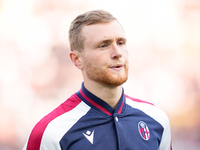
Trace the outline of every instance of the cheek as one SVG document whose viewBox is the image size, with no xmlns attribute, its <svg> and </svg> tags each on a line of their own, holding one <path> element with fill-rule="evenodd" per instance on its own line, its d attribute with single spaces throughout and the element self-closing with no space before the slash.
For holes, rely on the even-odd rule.
<svg viewBox="0 0 200 150">
<path fill-rule="evenodd" d="M 99 64 L 99 62 L 97 58 L 93 56 L 94 57 L 90 56 L 92 57 L 85 57 L 84 60 L 84 64 L 83 64 L 85 68 L 86 71 L 90 70 L 90 71 L 96 68 L 98 68 Z"/>
<path fill-rule="evenodd" d="M 129 54 L 127 50 L 123 52 L 125 53 L 123 54 L 124 58 L 124 60 L 125 58 L 128 62 Z"/>
<path fill-rule="evenodd" d="M 106 64 L 108 62 L 106 60 L 107 56 L 102 54 L 101 55 L 97 54 L 92 54 L 94 55 L 90 55 L 92 56 L 86 60 L 91 62 L 89 63 L 91 63 L 96 66 L 101 66 Z"/>
</svg>

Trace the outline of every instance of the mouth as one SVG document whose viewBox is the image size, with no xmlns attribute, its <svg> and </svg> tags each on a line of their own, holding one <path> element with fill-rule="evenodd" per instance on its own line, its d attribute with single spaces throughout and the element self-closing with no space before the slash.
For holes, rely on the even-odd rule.
<svg viewBox="0 0 200 150">
<path fill-rule="evenodd" d="M 123 69 L 124 65 L 120 64 L 116 64 L 116 65 L 111 66 L 111 70 L 112 69 L 116 71 L 121 71 L 119 70 Z"/>
</svg>

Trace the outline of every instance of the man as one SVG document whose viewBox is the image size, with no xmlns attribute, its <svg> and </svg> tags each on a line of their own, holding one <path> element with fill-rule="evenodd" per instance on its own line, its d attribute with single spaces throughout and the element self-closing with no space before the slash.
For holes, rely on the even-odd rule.
<svg viewBox="0 0 200 150">
<path fill-rule="evenodd" d="M 80 15 L 71 23 L 69 34 L 69 38 L 71 50 L 70 57 L 75 66 L 81 70 L 84 81 L 80 90 L 69 98 L 57 108 L 50 113 L 37 123 L 33 129 L 25 146 L 24 149 L 31 150 L 104 150 L 171 150 L 171 137 L 169 120 L 165 113 L 150 103 L 135 99 L 125 95 L 123 90 L 122 85 L 128 78 L 128 51 L 126 45 L 126 39 L 124 31 L 122 27 L 117 20 L 109 13 L 100 9 L 99 11 L 90 11 Z"/>
</svg>

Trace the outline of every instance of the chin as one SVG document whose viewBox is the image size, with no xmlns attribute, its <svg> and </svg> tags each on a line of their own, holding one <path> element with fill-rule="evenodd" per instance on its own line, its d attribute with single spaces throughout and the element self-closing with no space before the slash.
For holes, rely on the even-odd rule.
<svg viewBox="0 0 200 150">
<path fill-rule="evenodd" d="M 114 77 L 110 75 L 111 76 L 107 75 L 109 76 L 104 76 L 104 77 L 100 79 L 102 80 L 99 80 L 101 84 L 102 83 L 104 85 L 114 87 L 119 86 L 126 82 L 128 78 L 128 77 L 126 74 L 122 76 L 116 76 Z"/>
</svg>

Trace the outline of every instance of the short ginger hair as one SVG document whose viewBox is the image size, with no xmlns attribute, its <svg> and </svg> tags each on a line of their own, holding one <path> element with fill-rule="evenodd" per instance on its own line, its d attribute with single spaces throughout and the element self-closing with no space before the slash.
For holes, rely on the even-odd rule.
<svg viewBox="0 0 200 150">
<path fill-rule="evenodd" d="M 94 24 L 110 22 L 114 20 L 117 20 L 113 15 L 106 11 L 102 10 L 92 10 L 94 11 L 89 11 L 82 14 L 81 14 L 74 19 L 71 23 L 69 31 L 69 37 L 70 47 L 71 51 L 78 50 L 76 51 L 82 52 L 84 49 L 84 44 L 85 38 L 82 34 L 81 32 L 83 27 L 86 26 Z"/>
</svg>

